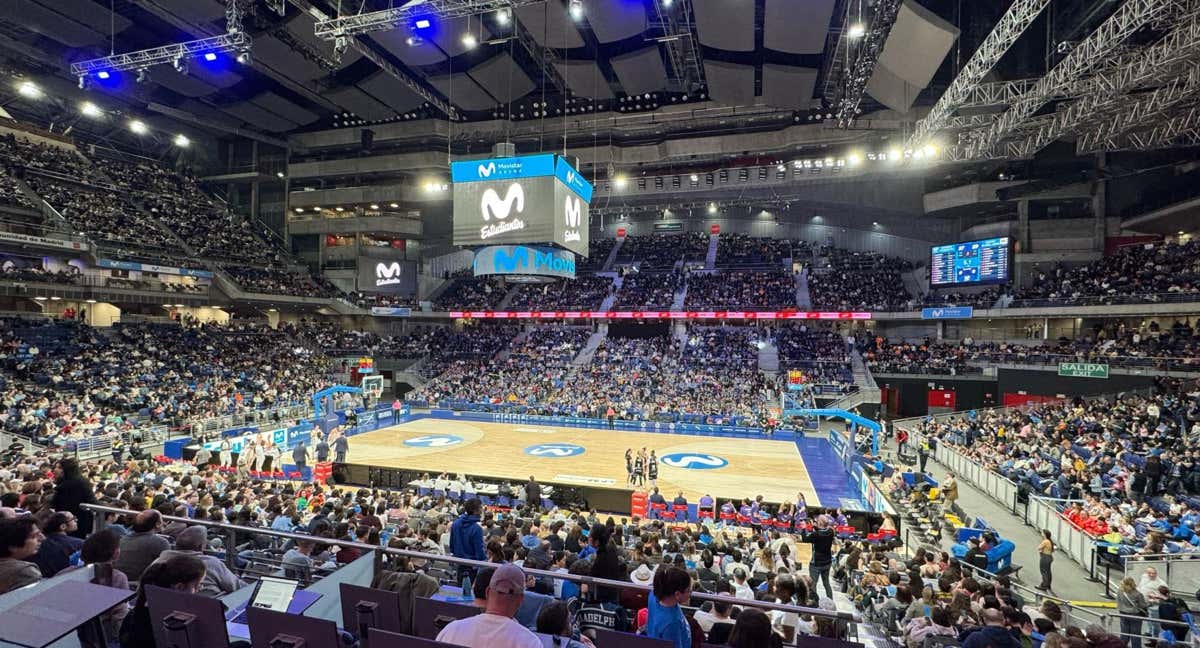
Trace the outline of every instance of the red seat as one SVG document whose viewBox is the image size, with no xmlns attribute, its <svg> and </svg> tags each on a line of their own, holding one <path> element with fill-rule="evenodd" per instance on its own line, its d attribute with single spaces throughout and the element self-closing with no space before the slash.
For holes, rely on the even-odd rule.
<svg viewBox="0 0 1200 648">
<path fill-rule="evenodd" d="M 689 517 L 688 510 L 688 506 L 679 504 L 672 505 L 672 510 L 675 516 L 675 519 L 686 521 Z"/>
<path fill-rule="evenodd" d="M 714 519 L 714 511 L 711 509 L 700 509 L 697 514 L 698 518 L 702 519 L 705 518 Z"/>
<path fill-rule="evenodd" d="M 676 513 L 671 510 L 665 510 L 665 508 L 659 511 L 659 518 L 668 521 L 676 521 Z"/>
<path fill-rule="evenodd" d="M 661 518 L 663 515 L 667 508 L 665 503 L 656 503 L 650 502 L 650 508 L 651 518 Z"/>
<path fill-rule="evenodd" d="M 720 514 L 720 518 L 723 522 L 728 523 L 734 522 L 736 518 L 736 514 L 731 512 L 723 512 Z"/>
<path fill-rule="evenodd" d="M 736 520 L 738 525 L 747 526 L 751 525 L 751 518 L 748 516 L 744 516 L 738 513 Z"/>
</svg>

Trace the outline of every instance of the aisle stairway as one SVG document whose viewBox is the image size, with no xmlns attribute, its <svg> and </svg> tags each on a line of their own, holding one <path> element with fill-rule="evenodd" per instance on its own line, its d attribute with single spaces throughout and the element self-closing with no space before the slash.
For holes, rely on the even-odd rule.
<svg viewBox="0 0 1200 648">
<path fill-rule="evenodd" d="M 758 367 L 760 371 L 776 375 L 779 371 L 779 355 L 778 348 L 772 339 L 766 339 L 758 351 Z"/>
<path fill-rule="evenodd" d="M 585 366 L 589 363 L 599 347 L 603 342 L 607 334 L 607 324 L 601 324 L 596 332 L 592 333 L 587 342 L 573 360 L 571 364 L 576 367 L 580 367 Z"/>
<path fill-rule="evenodd" d="M 597 310 L 601 312 L 611 311 L 615 303 L 620 290 L 623 286 L 623 282 L 624 276 L 613 276 L 613 289 L 609 295 L 603 300 Z"/>
<path fill-rule="evenodd" d="M 708 246 L 705 259 L 705 269 L 710 270 L 714 269 L 717 258 L 719 243 L 719 235 L 714 234 L 710 234 Z"/>
<path fill-rule="evenodd" d="M 617 238 L 616 242 L 607 257 L 600 271 L 610 271 L 615 262 L 618 257 L 619 252 L 623 245 L 625 238 Z"/>
<path fill-rule="evenodd" d="M 804 267 L 799 273 L 795 274 L 796 292 L 796 301 L 798 309 L 804 311 L 808 311 L 812 310 L 812 304 L 808 281 L 808 267 Z"/>
</svg>

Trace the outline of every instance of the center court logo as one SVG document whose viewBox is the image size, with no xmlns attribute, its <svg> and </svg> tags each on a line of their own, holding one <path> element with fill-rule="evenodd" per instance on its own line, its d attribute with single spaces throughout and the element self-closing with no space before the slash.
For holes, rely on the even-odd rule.
<svg viewBox="0 0 1200 648">
<path fill-rule="evenodd" d="M 402 283 L 401 282 L 402 266 L 397 262 L 386 264 L 381 262 L 376 265 L 376 280 L 375 284 L 377 287 Z"/>
<path fill-rule="evenodd" d="M 524 449 L 525 454 L 532 456 L 555 458 L 563 458 L 581 455 L 585 453 L 586 449 L 580 445 L 561 443 L 552 443 L 550 444 L 538 444 L 530 446 Z"/>
<path fill-rule="evenodd" d="M 437 448 L 457 445 L 463 443 L 463 438 L 455 435 L 424 435 L 405 440 L 403 444 L 410 447 L 425 448 Z"/>
<path fill-rule="evenodd" d="M 503 200 L 495 189 L 489 188 L 483 192 L 480 203 L 482 220 L 486 223 L 494 218 L 499 221 L 505 221 L 493 225 L 485 225 L 481 227 L 480 238 L 485 239 L 507 232 L 518 230 L 525 228 L 525 222 L 519 218 L 506 221 L 512 213 L 519 214 L 523 212 L 525 204 L 525 197 L 523 187 L 518 183 L 512 183 L 507 189 Z"/>
<path fill-rule="evenodd" d="M 697 470 L 705 470 L 722 468 L 728 465 L 728 460 L 715 455 L 698 453 L 675 453 L 661 456 L 659 461 L 665 465 L 677 468 Z"/>
</svg>

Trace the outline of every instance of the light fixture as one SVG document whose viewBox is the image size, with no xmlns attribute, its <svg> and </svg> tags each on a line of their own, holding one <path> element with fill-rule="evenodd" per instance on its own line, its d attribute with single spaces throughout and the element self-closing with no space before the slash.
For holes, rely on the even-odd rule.
<svg viewBox="0 0 1200 648">
<path fill-rule="evenodd" d="M 281 179 L 285 177 L 285 176 L 284 172 L 280 171 L 277 171 L 276 173 L 276 177 Z"/>
<path fill-rule="evenodd" d="M 627 180 L 626 176 L 622 175 L 617 175 L 614 179 L 614 187 L 617 189 L 623 189 L 627 184 Z"/>
<path fill-rule="evenodd" d="M 462 35 L 461 42 L 464 47 L 468 49 L 472 49 L 476 47 L 478 43 L 478 41 L 475 35 L 469 32 Z"/>
<path fill-rule="evenodd" d="M 506 26 L 510 23 L 511 16 L 507 8 L 502 8 L 496 12 L 496 20 L 499 25 Z"/>
<path fill-rule="evenodd" d="M 143 135 L 149 131 L 148 126 L 144 122 L 135 119 L 129 122 L 128 127 L 134 134 Z"/>
<path fill-rule="evenodd" d="M 375 210 L 379 210 L 380 208 L 378 204 L 371 204 L 370 207 L 370 209 Z"/>
<path fill-rule="evenodd" d="M 872 224 L 874 227 L 878 227 L 880 226 L 878 222 L 877 221 L 873 221 Z"/>
<path fill-rule="evenodd" d="M 423 41 L 420 37 L 416 36 L 408 36 L 405 41 L 408 46 L 412 47 L 420 45 Z"/>
<path fill-rule="evenodd" d="M 84 101 L 80 104 L 79 108 L 82 115 L 92 118 L 98 118 L 104 113 L 97 105 L 89 101 Z"/>
<path fill-rule="evenodd" d="M 185 305 L 181 303 L 174 304 L 174 307 L 177 308 L 181 308 L 185 307 Z"/>
<path fill-rule="evenodd" d="M 419 19 L 415 21 L 414 25 L 416 29 L 428 29 L 431 25 L 431 21 L 428 19 Z"/>
<path fill-rule="evenodd" d="M 862 38 L 865 35 L 866 29 L 862 23 L 854 23 L 847 29 L 847 36 L 852 39 Z"/>
<path fill-rule="evenodd" d="M 217 54 L 213 52 L 209 52 L 203 55 L 204 61 L 214 62 L 217 58 Z"/>
<path fill-rule="evenodd" d="M 700 177 L 696 174 L 691 174 L 690 177 L 690 181 L 693 182 L 698 182 Z"/>
<path fill-rule="evenodd" d="M 902 152 L 898 149 L 892 149 L 887 156 L 888 160 L 892 162 L 899 162 L 902 156 Z"/>
<path fill-rule="evenodd" d="M 787 168 L 786 164 L 781 163 L 777 165 L 777 171 L 780 172 L 786 172 Z"/>
<path fill-rule="evenodd" d="M 243 50 L 237 54 L 236 59 L 237 62 L 242 65 L 250 65 L 252 62 L 252 58 L 250 52 L 247 50 Z"/>
<path fill-rule="evenodd" d="M 21 96 L 32 99 L 37 99 L 43 97 L 43 92 L 37 84 L 28 80 L 20 82 L 17 86 L 17 91 Z"/>
<path fill-rule="evenodd" d="M 707 210 L 709 214 L 713 214 L 717 212 L 717 206 L 713 203 L 709 203 Z"/>
<path fill-rule="evenodd" d="M 176 58 L 173 62 L 173 66 L 176 71 L 181 74 L 186 75 L 188 71 L 187 63 L 181 58 Z"/>
<path fill-rule="evenodd" d="M 390 202 L 390 207 L 394 209 L 399 207 L 398 203 L 393 203 L 395 202 L 391 203 Z"/>
<path fill-rule="evenodd" d="M 57 296 L 54 296 L 50 297 L 51 302 L 52 301 L 60 301 L 61 299 L 62 298 Z"/>
<path fill-rule="evenodd" d="M 33 298 L 37 301 L 46 301 L 47 299 L 48 298 L 41 296 L 40 296 Z"/>
<path fill-rule="evenodd" d="M 150 80 L 150 74 L 147 68 L 141 68 L 137 70 L 136 82 L 140 84 L 146 82 Z"/>
<path fill-rule="evenodd" d="M 663 0 L 662 4 L 663 4 L 664 8 L 668 8 L 672 6 L 673 2 L 673 0 Z"/>
<path fill-rule="evenodd" d="M 191 145 L 190 139 L 186 135 L 182 134 L 177 134 L 173 140 L 174 145 L 181 148 L 186 148 Z"/>
<path fill-rule="evenodd" d="M 926 157 L 935 157 L 938 151 L 937 147 L 932 144 L 927 144 L 921 149 Z"/>
<path fill-rule="evenodd" d="M 106 80 L 110 79 L 111 75 L 110 71 L 105 70 L 101 70 L 95 75 L 102 80 Z"/>
<path fill-rule="evenodd" d="M 293 210 L 297 213 L 304 213 L 304 209 L 300 207 L 298 207 Z"/>
<path fill-rule="evenodd" d="M 84 301 L 89 304 L 93 304 L 97 303 L 97 300 L 93 299 L 88 299 Z"/>
<path fill-rule="evenodd" d="M 856 167 L 862 163 L 862 157 L 857 153 L 851 153 L 847 158 L 848 164 L 852 167 Z"/>
<path fill-rule="evenodd" d="M 584 14 L 584 9 L 582 0 L 570 0 L 569 5 L 569 14 L 573 20 L 578 21 L 582 19 Z"/>
<path fill-rule="evenodd" d="M 344 208 L 340 206 L 336 206 L 338 207 L 335 207 L 335 211 L 341 213 L 339 212 L 344 212 Z"/>
</svg>

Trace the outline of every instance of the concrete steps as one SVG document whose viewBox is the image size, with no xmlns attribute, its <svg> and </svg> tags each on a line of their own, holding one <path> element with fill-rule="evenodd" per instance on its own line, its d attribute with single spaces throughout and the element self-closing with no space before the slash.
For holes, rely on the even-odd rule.
<svg viewBox="0 0 1200 648">
<path fill-rule="evenodd" d="M 590 363 L 598 348 L 603 342 L 607 335 L 607 324 L 600 324 L 597 331 L 592 334 L 584 346 L 570 363 L 576 368 L 585 366 Z"/>
<path fill-rule="evenodd" d="M 618 256 L 620 250 L 626 238 L 618 238 L 612 249 L 606 259 L 604 264 L 601 269 L 601 271 L 610 271 Z"/>
<path fill-rule="evenodd" d="M 719 244 L 719 235 L 710 234 L 705 260 L 705 269 L 710 270 L 715 269 Z"/>
<path fill-rule="evenodd" d="M 808 268 L 804 267 L 800 272 L 795 274 L 796 292 L 796 301 L 798 309 L 804 311 L 808 311 L 812 310 L 812 304 L 808 281 Z"/>
<path fill-rule="evenodd" d="M 778 349 L 773 340 L 768 339 L 764 341 L 762 346 L 758 349 L 758 367 L 760 371 L 772 374 L 777 374 L 780 368 L 779 363 L 779 354 Z"/>
</svg>

